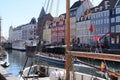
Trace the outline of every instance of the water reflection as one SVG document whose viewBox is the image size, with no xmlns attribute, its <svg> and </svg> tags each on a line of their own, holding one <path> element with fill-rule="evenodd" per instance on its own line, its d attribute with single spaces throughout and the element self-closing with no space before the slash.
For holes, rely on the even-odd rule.
<svg viewBox="0 0 120 80">
<path fill-rule="evenodd" d="M 25 63 L 27 57 L 26 56 L 25 52 L 13 50 L 9 51 L 7 51 L 8 55 L 6 57 L 5 61 L 9 62 L 7 61 L 9 61 L 10 65 L 8 68 L 6 68 L 9 72 L 16 76 L 20 75 L 19 74 L 19 70 L 20 72 L 21 68 L 22 70 Z M 29 61 L 27 63 L 26 67 L 29 66 L 30 66 L 31 60 L 30 58 Z"/>
</svg>

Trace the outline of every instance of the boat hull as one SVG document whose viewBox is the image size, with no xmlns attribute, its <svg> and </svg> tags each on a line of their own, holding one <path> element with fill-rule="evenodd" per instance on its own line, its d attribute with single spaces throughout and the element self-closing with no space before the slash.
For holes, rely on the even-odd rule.
<svg viewBox="0 0 120 80">
<path fill-rule="evenodd" d="M 47 73 L 50 75 L 46 77 L 47 76 L 43 77 L 38 77 L 37 80 L 65 80 L 66 76 L 65 77 L 66 71 L 67 70 L 55 67 L 50 67 L 50 65 L 48 69 L 48 67 L 44 68 L 47 69 Z M 75 76 L 75 79 L 78 80 L 105 80 L 107 79 L 100 78 L 95 76 L 82 73 L 78 72 L 74 72 Z M 23 76 L 22 74 L 23 77 L 27 76 L 25 77 L 30 77 L 31 75 L 31 78 L 27 78 L 25 79 L 30 80 L 34 78 L 34 75 L 33 78 L 31 73 L 29 76 L 27 75 L 29 71 L 30 67 L 28 67 L 23 70 Z M 39 69 L 34 67 L 38 66 L 39 65 L 35 65 L 33 66 L 32 67 L 30 72 L 33 73 L 34 72 L 33 69 L 36 70 L 34 69 Z M 71 74 L 70 79 L 70 80 L 74 79 L 73 78 L 72 74 L 74 73 L 70 72 L 70 76 Z M 20 80 L 25 80 L 21 77 L 20 77 Z"/>
<path fill-rule="evenodd" d="M 35 56 L 36 46 L 26 46 L 26 55 L 29 57 L 34 57 Z"/>
<path fill-rule="evenodd" d="M 65 66 L 65 60 L 59 59 L 57 59 L 53 58 L 40 55 L 36 55 L 35 58 L 36 56 L 36 61 L 39 62 L 46 62 L 50 64 L 50 65 L 57 66 L 59 65 L 59 67 L 64 68 Z"/>
</svg>

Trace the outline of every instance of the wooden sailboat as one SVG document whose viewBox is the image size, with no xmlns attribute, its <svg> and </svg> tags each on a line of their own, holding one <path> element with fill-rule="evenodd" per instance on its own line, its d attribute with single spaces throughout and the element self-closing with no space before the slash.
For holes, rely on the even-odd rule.
<svg viewBox="0 0 120 80">
<path fill-rule="evenodd" d="M 49 70 L 48 73 L 53 73 L 48 75 L 52 75 L 52 77 L 56 77 L 55 74 L 55 73 L 58 74 L 58 72 L 55 72 L 56 68 L 58 71 L 62 71 L 62 72 L 64 76 L 63 78 L 54 78 L 50 79 L 50 76 L 44 77 L 45 78 L 40 78 L 38 75 L 36 76 L 36 74 L 32 74 L 32 75 L 33 76 L 26 75 L 27 73 L 28 74 L 30 72 L 29 69 L 34 68 L 35 68 L 35 66 L 29 67 L 30 68 L 25 70 L 21 73 L 23 73 L 26 71 L 28 72 L 25 74 L 26 76 L 25 76 L 22 74 L 23 78 L 19 80 L 24 80 L 22 79 L 27 78 L 29 80 L 33 79 L 31 78 L 36 78 L 37 76 L 37 79 L 40 80 L 82 80 L 80 79 L 85 80 L 92 80 L 90 79 L 95 80 L 93 79 L 100 80 L 106 80 L 102 78 L 98 78 L 94 76 L 95 77 L 86 74 L 78 73 L 77 73 L 73 71 L 73 75 L 71 76 L 70 70 L 71 72 L 71 66 L 73 63 L 73 58 L 76 57 L 82 57 L 91 58 L 95 58 L 99 59 L 97 58 L 106 59 L 111 59 L 115 61 L 120 61 L 120 56 L 117 56 L 113 58 L 111 55 L 109 58 L 107 54 L 106 57 L 102 57 L 106 55 L 100 54 L 102 55 L 96 55 L 93 53 L 88 53 L 76 52 L 70 51 L 70 7 L 69 9 L 70 5 L 70 0 L 66 0 L 66 28 L 65 32 L 66 31 L 65 35 L 66 35 L 65 39 L 66 45 L 66 55 L 65 53 L 66 59 L 66 71 L 65 69 L 63 70 L 59 69 L 55 67 L 52 68 L 52 70 Z M 117 77 L 119 77 L 119 74 L 117 74 L 111 71 L 108 72 L 112 74 L 110 75 L 113 75 Z M 72 66 L 72 70 L 74 69 Z M 50 72 L 50 71 L 54 71 L 54 72 Z M 48 68 L 51 69 L 51 67 Z M 33 73 L 35 71 L 31 72 Z M 86 77 L 88 78 L 83 78 Z"/>
</svg>

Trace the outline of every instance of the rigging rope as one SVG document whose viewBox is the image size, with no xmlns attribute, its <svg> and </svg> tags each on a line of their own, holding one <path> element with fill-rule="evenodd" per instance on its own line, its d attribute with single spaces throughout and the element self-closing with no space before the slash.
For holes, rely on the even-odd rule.
<svg viewBox="0 0 120 80">
<path fill-rule="evenodd" d="M 48 7 L 49 7 L 50 0 L 48 0 L 46 9 L 46 13 L 48 11 Z"/>
<path fill-rule="evenodd" d="M 56 10 L 56 14 L 54 15 L 58 16 L 59 10 L 59 1 L 61 0 L 57 0 L 57 4 L 56 7 L 57 5 Z"/>
<path fill-rule="evenodd" d="M 44 4 L 44 8 L 46 6 L 47 0 L 45 0 Z"/>
<path fill-rule="evenodd" d="M 51 0 L 50 4 L 49 13 L 51 13 L 53 6 L 54 1 L 52 0 Z"/>
</svg>

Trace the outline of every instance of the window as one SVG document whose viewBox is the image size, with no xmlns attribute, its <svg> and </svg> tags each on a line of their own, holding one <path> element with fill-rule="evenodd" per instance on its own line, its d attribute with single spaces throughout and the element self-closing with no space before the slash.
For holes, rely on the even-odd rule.
<svg viewBox="0 0 120 80">
<path fill-rule="evenodd" d="M 106 16 L 109 16 L 110 14 L 108 10 L 106 13 Z"/>
<path fill-rule="evenodd" d="M 95 13 L 93 16 L 94 20 L 96 17 Z"/>
<path fill-rule="evenodd" d="M 111 28 L 111 32 L 114 33 L 115 31 L 115 27 L 113 25 Z"/>
<path fill-rule="evenodd" d="M 104 12 L 104 17 L 106 17 L 106 12 Z"/>
<path fill-rule="evenodd" d="M 98 14 L 95 14 L 95 18 L 98 18 Z"/>
<path fill-rule="evenodd" d="M 106 27 L 104 27 L 104 33 L 108 32 L 106 31 Z"/>
<path fill-rule="evenodd" d="M 101 11 L 101 17 L 103 17 L 103 13 Z"/>
<path fill-rule="evenodd" d="M 103 24 L 103 19 L 101 19 L 101 24 Z"/>
<path fill-rule="evenodd" d="M 81 17 L 81 21 L 83 21 L 83 17 Z"/>
<path fill-rule="evenodd" d="M 111 18 L 111 23 L 114 23 L 115 22 L 115 18 Z"/>
<path fill-rule="evenodd" d="M 109 19 L 107 17 L 107 24 L 109 24 Z"/>
<path fill-rule="evenodd" d="M 120 22 L 120 16 L 117 16 L 116 18 L 116 22 Z"/>
<path fill-rule="evenodd" d="M 59 24 L 59 22 L 56 22 L 56 26 L 60 25 Z"/>
<path fill-rule="evenodd" d="M 103 7 L 104 6 L 100 6 L 100 11 L 102 11 Z"/>
<path fill-rule="evenodd" d="M 72 11 L 70 14 L 71 18 L 72 16 Z"/>
<path fill-rule="evenodd" d="M 116 32 L 120 32 L 120 25 L 116 25 Z"/>
<path fill-rule="evenodd" d="M 104 33 L 104 28 L 100 29 L 102 30 L 101 33 Z"/>
<path fill-rule="evenodd" d="M 114 8 L 112 11 L 112 15 L 116 14 L 115 13 Z"/>
<path fill-rule="evenodd" d="M 76 15 L 76 11 L 74 11 L 74 17 Z"/>
<path fill-rule="evenodd" d="M 98 34 L 100 34 L 100 28 L 98 28 Z"/>
<path fill-rule="evenodd" d="M 115 44 L 115 38 L 111 38 L 111 44 Z"/>
<path fill-rule="evenodd" d="M 105 18 L 104 20 L 104 24 L 108 23 L 107 22 Z"/>
<path fill-rule="evenodd" d="M 120 8 L 116 8 L 116 14 L 120 14 Z"/>
<path fill-rule="evenodd" d="M 90 16 L 88 16 L 88 19 L 90 19 Z"/>
<path fill-rule="evenodd" d="M 118 39 L 116 39 L 116 43 L 119 44 L 119 36 L 118 34 L 116 38 Z"/>
</svg>

